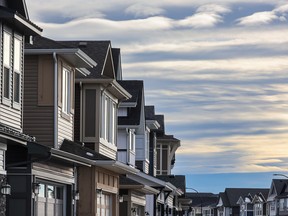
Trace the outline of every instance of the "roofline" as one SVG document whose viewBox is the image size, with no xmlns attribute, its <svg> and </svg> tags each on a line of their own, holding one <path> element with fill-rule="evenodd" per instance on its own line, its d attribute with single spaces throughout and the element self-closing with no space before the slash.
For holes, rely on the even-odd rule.
<svg viewBox="0 0 288 216">
<path fill-rule="evenodd" d="M 75 155 L 75 154 L 68 153 L 68 152 L 52 148 L 51 148 L 50 152 L 53 154 L 51 155 L 57 158 L 64 159 L 64 160 L 73 162 L 90 167 L 91 167 L 91 163 L 92 161 L 83 157 Z"/>
<path fill-rule="evenodd" d="M 145 120 L 146 124 L 149 128 L 150 129 L 155 129 L 153 130 L 158 129 L 160 128 L 160 125 L 157 120 Z"/>
<path fill-rule="evenodd" d="M 75 48 L 51 49 L 28 49 L 26 48 L 25 50 L 25 54 L 30 55 L 36 54 L 40 55 L 47 54 L 52 54 L 54 53 L 62 55 L 69 54 L 74 54 L 87 64 L 90 68 L 94 67 L 98 64 L 85 53 L 80 49 L 79 48 Z"/>
<path fill-rule="evenodd" d="M 137 102 L 131 102 L 121 101 L 119 108 L 120 107 L 126 108 L 131 107 L 136 107 L 137 106 Z"/>
<path fill-rule="evenodd" d="M 135 174 L 141 171 L 137 169 L 129 166 L 118 161 L 110 160 L 95 160 L 94 162 L 93 160 L 93 165 L 98 166 L 110 166 L 118 168 L 120 170 L 124 171 L 124 173 L 129 174 Z M 123 173 L 122 171 L 121 173 Z"/>
<path fill-rule="evenodd" d="M 93 78 L 95 79 L 85 78 L 76 78 L 75 81 L 76 83 L 80 83 L 80 82 L 82 83 L 95 84 L 93 83 L 98 84 L 108 84 L 113 82 L 113 79 L 101 79 Z"/>
<path fill-rule="evenodd" d="M 113 80 L 112 83 L 112 87 L 113 87 L 120 92 L 123 96 L 124 97 L 127 99 L 131 98 L 132 96 L 129 92 L 122 87 L 116 80 Z"/>
<path fill-rule="evenodd" d="M 43 30 L 39 27 L 37 27 L 28 22 L 20 16 L 16 14 L 14 14 L 14 18 L 21 23 L 33 31 L 38 35 L 41 35 Z"/>
</svg>

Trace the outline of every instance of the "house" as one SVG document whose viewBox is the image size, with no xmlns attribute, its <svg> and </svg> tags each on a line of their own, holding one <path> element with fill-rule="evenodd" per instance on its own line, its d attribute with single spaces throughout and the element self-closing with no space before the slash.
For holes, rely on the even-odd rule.
<svg viewBox="0 0 288 216">
<path fill-rule="evenodd" d="M 190 192 L 186 192 L 185 196 L 186 198 L 190 198 L 192 201 L 191 205 L 190 203 L 190 208 L 188 212 L 190 213 L 189 215 L 193 216 L 197 216 L 201 215 L 206 216 L 215 216 L 217 215 L 217 211 L 215 211 L 215 209 L 218 199 L 218 194 L 208 193 L 204 193 L 198 192 L 200 193 Z"/>
<path fill-rule="evenodd" d="M 172 213 L 171 215 L 184 215 L 184 213 L 188 211 L 189 207 L 189 206 L 192 202 L 192 200 L 188 197 L 186 197 L 186 179 L 184 175 L 158 175 L 157 178 L 170 183 L 176 187 L 177 189 L 177 193 L 171 194 L 167 197 L 173 200 L 173 202 L 166 202 L 169 204 L 165 207 L 168 209 L 168 213 L 170 208 Z"/>
<path fill-rule="evenodd" d="M 98 154 L 106 158 L 105 160 L 97 159 L 91 168 L 82 166 L 79 170 L 79 189 L 80 197 L 85 197 L 79 200 L 78 214 L 81 215 L 119 215 L 119 199 L 122 207 L 126 202 L 126 196 L 119 191 L 125 186 L 130 187 L 135 184 L 121 178 L 121 175 L 134 174 L 140 171 L 124 161 L 117 160 L 118 149 L 120 146 L 117 135 L 117 115 L 120 102 L 131 98 L 131 94 L 121 85 L 117 79 L 116 73 L 121 73 L 120 68 L 116 65 L 120 64 L 120 58 L 114 50 L 114 55 L 110 41 L 61 41 L 62 44 L 72 46 L 78 46 L 94 60 L 97 62 L 97 66 L 89 70 L 90 74 L 85 77 L 80 75 L 76 77 L 76 100 L 75 113 L 75 139 Z M 148 190 L 155 192 L 153 188 L 143 187 L 146 185 L 137 185 L 137 193 Z M 143 206 L 144 199 L 138 199 L 137 203 Z M 134 207 L 129 204 L 130 210 Z M 120 185 L 121 181 L 123 184 L 121 189 Z M 114 65 L 114 60 L 118 64 Z"/>
<path fill-rule="evenodd" d="M 288 179 L 272 179 L 272 180 L 268 196 L 267 201 L 267 215 L 275 216 L 276 215 L 288 215 L 288 197 L 287 199 L 288 191 L 288 187 L 287 189 L 288 183 Z"/>
<path fill-rule="evenodd" d="M 33 39 L 33 44 L 29 43 L 25 43 L 25 72 L 23 76 L 25 81 L 22 106 L 23 106 L 23 130 L 25 134 L 33 134 L 34 139 L 21 146 L 11 146 L 7 151 L 7 169 L 9 180 L 13 189 L 13 194 L 9 196 L 7 214 L 10 215 L 71 215 L 75 213 L 75 205 L 77 185 L 77 166 L 91 166 L 89 162 L 86 158 L 68 153 L 60 150 L 60 146 L 67 141 L 73 141 L 74 119 L 74 81 L 75 73 L 82 73 L 87 75 L 86 67 L 92 67 L 97 64 L 78 48 L 66 47 L 52 40 L 37 35 Z"/>
<path fill-rule="evenodd" d="M 266 203 L 267 198 L 269 190 L 270 189 L 267 189 L 255 194 L 254 193 L 254 197 L 250 192 L 246 195 L 243 197 L 241 196 L 238 201 L 237 203 L 240 205 L 240 215 L 243 216 L 263 216 L 267 214 Z"/>
<path fill-rule="evenodd" d="M 218 216 L 239 216 L 240 214 L 240 203 L 239 199 L 249 195 L 253 197 L 257 194 L 261 194 L 260 193 L 265 195 L 267 193 L 267 189 L 263 188 L 235 188 L 226 188 L 224 192 L 220 193 L 219 196 L 216 207 Z M 246 211 L 252 206 L 248 205 Z"/>
<path fill-rule="evenodd" d="M 0 3 L 0 28 L 1 34 L 0 41 L 1 45 L 0 50 L 0 130 L 0 188 L 4 190 L 0 196 L 0 215 L 6 215 L 5 211 L 11 207 L 8 201 L 6 209 L 6 199 L 5 194 L 8 194 L 16 188 L 12 189 L 10 181 L 7 177 L 7 168 L 12 163 L 14 149 L 20 148 L 27 145 L 27 142 L 34 140 L 34 137 L 28 135 L 23 132 L 23 95 L 24 51 L 24 46 L 25 40 L 29 40 L 31 36 L 40 35 L 43 30 L 29 20 L 27 8 L 24 0 L 2 0 Z M 17 205 L 13 205 L 13 208 L 17 208 Z"/>
</svg>

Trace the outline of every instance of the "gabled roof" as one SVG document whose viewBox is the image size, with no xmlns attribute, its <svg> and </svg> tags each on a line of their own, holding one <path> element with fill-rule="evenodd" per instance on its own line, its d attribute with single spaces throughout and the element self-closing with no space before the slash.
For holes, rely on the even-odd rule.
<svg viewBox="0 0 288 216">
<path fill-rule="evenodd" d="M 20 14 L 27 19 L 29 19 L 27 8 L 25 0 L 7 0 L 7 4 L 8 8 L 13 9 L 19 13 Z"/>
<path fill-rule="evenodd" d="M 97 62 L 97 66 L 88 70 L 91 72 L 89 76 L 85 77 L 77 77 L 80 79 L 115 79 L 114 65 L 113 62 L 111 47 L 111 42 L 109 41 L 87 41 L 83 40 L 85 41 L 59 41 L 61 44 L 74 47 L 78 47 L 82 50 L 88 55 L 96 62 Z"/>
<path fill-rule="evenodd" d="M 145 119 L 148 120 L 156 120 L 155 115 L 155 107 L 153 106 L 145 106 Z"/>
<path fill-rule="evenodd" d="M 185 197 L 192 199 L 192 204 L 190 206 L 194 207 L 198 207 L 203 206 L 201 207 L 209 206 L 213 207 L 216 206 L 218 198 L 218 196 L 217 194 L 209 193 L 198 193 L 192 192 L 194 193 L 188 193 L 188 191 L 185 195 Z"/>
<path fill-rule="evenodd" d="M 27 43 L 26 42 L 25 49 L 25 54 L 34 54 L 38 55 L 45 54 L 51 54 L 55 53 L 63 58 L 76 68 L 79 68 L 79 70 L 82 74 L 87 75 L 90 73 L 84 68 L 91 68 L 95 66 L 96 66 L 96 62 L 89 56 L 78 47 L 76 47 L 65 45 L 51 39 L 46 38 L 41 36 L 35 36 L 34 39 L 33 44 Z"/>
<path fill-rule="evenodd" d="M 143 107 L 142 101 L 143 99 L 144 89 L 144 85 L 143 81 L 137 80 L 122 80 L 117 82 L 128 92 L 133 96 L 129 99 L 122 102 L 121 101 L 121 106 L 125 106 L 125 104 L 127 104 L 128 110 L 128 115 L 123 117 L 121 116 L 118 117 L 118 124 L 121 125 L 138 125 L 140 124 L 141 114 L 141 110 Z M 130 108 L 130 105 L 128 104 L 132 104 Z"/>
<path fill-rule="evenodd" d="M 12 26 L 20 32 L 27 36 L 34 35 L 40 35 L 42 31 L 42 29 L 33 23 L 28 19 L 28 14 L 27 17 L 24 15 L 23 15 L 16 10 L 18 9 L 6 7 L 4 6 L 0 6 L 0 20 L 4 20 L 4 21 Z"/>
<path fill-rule="evenodd" d="M 117 80 L 122 80 L 122 74 L 121 57 L 120 48 L 112 48 L 112 54 L 114 66 L 115 75 Z"/>
<path fill-rule="evenodd" d="M 222 201 L 224 206 L 231 206 L 229 207 L 239 206 L 237 203 L 240 197 L 244 197 L 249 195 L 252 197 L 253 197 L 257 194 L 261 193 L 264 195 L 265 193 L 267 197 L 269 189 L 263 188 L 226 188 L 224 194 L 221 193 L 221 198 L 223 197 Z M 227 200 L 229 202 L 226 202 Z M 225 201 L 226 203 L 224 204 Z"/>
<path fill-rule="evenodd" d="M 169 182 L 177 188 L 180 189 L 184 194 L 186 190 L 186 180 L 185 175 L 158 175 L 157 178 L 163 180 L 161 181 Z"/>
<path fill-rule="evenodd" d="M 271 187 L 270 188 L 269 193 L 269 197 L 268 201 L 270 201 L 270 200 L 275 198 L 273 197 L 278 197 L 282 196 L 287 192 L 286 188 L 287 190 L 288 183 L 288 179 L 272 179 Z M 273 190 L 276 193 L 274 194 L 273 195 Z"/>
</svg>

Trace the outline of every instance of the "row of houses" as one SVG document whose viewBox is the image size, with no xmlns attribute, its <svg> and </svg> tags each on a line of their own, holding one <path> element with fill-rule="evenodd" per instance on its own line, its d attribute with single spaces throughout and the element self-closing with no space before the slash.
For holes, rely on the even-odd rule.
<svg viewBox="0 0 288 216">
<path fill-rule="evenodd" d="M 188 215 L 191 199 L 185 197 L 185 176 L 175 176 L 170 174 L 175 162 L 175 153 L 181 142 L 173 136 L 166 134 L 164 116 L 155 113 L 155 107 L 145 105 L 144 84 L 142 80 L 124 80 L 122 76 L 121 57 L 120 49 L 113 48 L 110 41 L 57 41 L 41 36 L 42 29 L 30 21 L 24 0 L 0 0 L 0 108 L 0 215 L 18 216 L 22 215 L 53 216 L 72 215 L 87 216 L 174 215 Z"/>
<path fill-rule="evenodd" d="M 226 188 L 225 191 L 218 194 L 208 193 L 186 193 L 184 197 L 192 199 L 188 213 L 193 216 L 288 216 L 288 179 L 273 179 L 270 188 Z"/>
</svg>

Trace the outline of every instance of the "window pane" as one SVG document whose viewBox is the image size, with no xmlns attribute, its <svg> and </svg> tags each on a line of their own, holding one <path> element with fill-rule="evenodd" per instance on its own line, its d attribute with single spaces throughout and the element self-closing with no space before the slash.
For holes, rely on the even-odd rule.
<svg viewBox="0 0 288 216">
<path fill-rule="evenodd" d="M 14 101 L 18 103 L 20 102 L 20 74 L 15 72 L 14 75 Z"/>
<path fill-rule="evenodd" d="M 3 59 L 4 65 L 9 67 L 10 69 L 11 64 L 10 59 L 11 61 L 11 35 L 5 32 L 4 31 L 3 38 L 3 47 L 4 45 L 3 49 L 4 53 Z"/>
<path fill-rule="evenodd" d="M 63 187 L 56 187 L 56 199 L 64 200 L 63 199 Z"/>
<path fill-rule="evenodd" d="M 4 94 L 3 92 L 4 97 L 9 99 L 10 97 L 10 72 L 8 68 L 4 67 L 4 84 L 3 82 L 4 86 Z"/>
<path fill-rule="evenodd" d="M 70 109 L 70 102 L 71 88 L 70 71 L 65 68 L 63 68 L 62 83 L 62 111 L 66 113 L 69 113 Z"/>
<path fill-rule="evenodd" d="M 96 116 L 96 90 L 94 89 L 87 89 L 85 93 L 86 93 L 85 98 L 85 136 L 88 137 L 93 137 L 95 136 L 96 124 L 95 120 Z"/>
<path fill-rule="evenodd" d="M 14 70 L 19 71 L 21 70 L 21 41 L 19 39 L 15 38 L 14 41 Z"/>
<path fill-rule="evenodd" d="M 55 198 L 55 191 L 54 186 L 48 185 L 47 188 L 47 197 L 50 198 Z"/>
<path fill-rule="evenodd" d="M 38 196 L 41 197 L 45 197 L 45 185 L 44 184 L 40 184 L 40 187 Z"/>
</svg>

